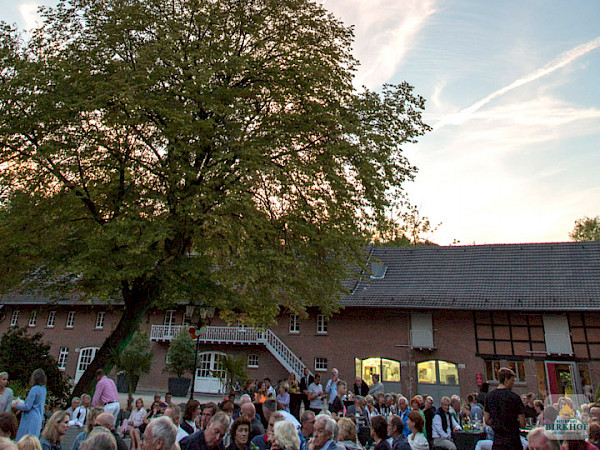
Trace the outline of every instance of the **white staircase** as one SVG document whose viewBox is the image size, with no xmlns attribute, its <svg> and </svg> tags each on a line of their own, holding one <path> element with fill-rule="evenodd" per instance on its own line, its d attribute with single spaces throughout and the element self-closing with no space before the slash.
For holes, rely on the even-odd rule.
<svg viewBox="0 0 600 450">
<path fill-rule="evenodd" d="M 295 374 L 298 380 L 302 377 L 305 365 L 285 344 L 278 336 L 269 329 L 262 330 L 246 327 L 208 326 L 205 334 L 199 337 L 199 341 L 203 343 L 235 344 L 264 345 L 286 370 Z M 170 341 L 181 331 L 187 332 L 188 327 L 179 326 L 153 325 L 151 331 L 151 341 Z"/>
</svg>

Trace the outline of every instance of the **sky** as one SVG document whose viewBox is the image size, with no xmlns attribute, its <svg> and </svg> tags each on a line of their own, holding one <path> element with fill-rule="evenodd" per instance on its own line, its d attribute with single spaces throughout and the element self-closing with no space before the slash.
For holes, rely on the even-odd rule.
<svg viewBox="0 0 600 450">
<path fill-rule="evenodd" d="M 441 224 L 429 239 L 441 245 L 542 242 L 566 242 L 577 218 L 600 216 L 600 0 L 319 0 L 332 13 L 355 30 L 354 52 L 360 63 L 355 84 L 379 91 L 384 83 L 409 82 L 427 101 L 423 119 L 434 129 L 415 144 L 406 145 L 403 149 L 410 162 L 419 168 L 415 181 L 404 185 L 409 198 L 434 225 Z M 0 19 L 27 29 L 35 24 L 37 5 L 55 5 L 55 0 L 0 0 Z"/>
</svg>

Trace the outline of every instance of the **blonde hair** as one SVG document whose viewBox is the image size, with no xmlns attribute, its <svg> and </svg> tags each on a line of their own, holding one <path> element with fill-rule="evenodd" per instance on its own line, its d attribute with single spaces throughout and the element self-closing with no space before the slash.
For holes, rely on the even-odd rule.
<svg viewBox="0 0 600 450">
<path fill-rule="evenodd" d="M 81 443 L 81 450 L 117 450 L 118 448 L 116 441 L 111 432 L 107 428 L 99 426 L 94 428 L 86 440 Z"/>
<path fill-rule="evenodd" d="M 300 441 L 296 429 L 292 423 L 286 420 L 282 420 L 277 422 L 276 422 L 273 428 L 274 439 L 277 443 L 280 449 L 291 450 L 299 450 L 300 446 Z"/>
<path fill-rule="evenodd" d="M 51 443 L 59 443 L 61 439 L 61 435 L 58 433 L 58 429 L 57 425 L 67 417 L 70 415 L 64 411 L 56 411 L 50 418 L 47 422 L 42 432 L 41 436 L 47 440 Z"/>
<path fill-rule="evenodd" d="M 85 431 L 89 434 L 92 430 L 94 427 L 94 422 L 97 416 L 103 413 L 105 408 L 101 407 L 94 407 L 89 410 L 89 411 L 86 417 Z"/>
<path fill-rule="evenodd" d="M 41 444 L 39 440 L 36 436 L 28 434 L 23 436 L 17 443 L 18 450 L 42 450 Z"/>
<path fill-rule="evenodd" d="M 339 419 L 337 423 L 338 427 L 338 440 L 343 441 L 347 440 L 352 442 L 357 443 L 357 428 L 354 422 L 350 418 L 344 417 Z"/>
</svg>

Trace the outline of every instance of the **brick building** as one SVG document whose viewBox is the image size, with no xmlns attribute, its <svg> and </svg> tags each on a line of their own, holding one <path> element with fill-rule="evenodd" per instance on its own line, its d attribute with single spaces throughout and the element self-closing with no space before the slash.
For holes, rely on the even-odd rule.
<svg viewBox="0 0 600 450">
<path fill-rule="evenodd" d="M 356 374 L 368 380 L 373 373 L 380 374 L 387 391 L 431 394 L 435 397 L 456 393 L 465 396 L 485 380 L 494 385 L 500 366 L 511 366 L 518 376 L 515 392 L 539 392 L 542 397 L 567 392 L 577 394 L 588 393 L 600 380 L 600 242 L 437 247 L 373 248 L 370 257 L 371 271 L 351 283 L 350 292 L 343 300 L 344 308 L 328 320 L 316 310 L 309 310 L 306 319 L 290 314 L 281 314 L 276 325 L 265 331 L 228 325 L 215 318 L 200 339 L 200 362 L 195 385 L 198 392 L 218 392 L 221 386 L 213 372 L 222 354 L 234 354 L 246 359 L 249 376 L 259 379 L 269 375 L 273 380 L 286 378 L 289 371 L 300 373 L 305 365 L 327 378 L 331 369 L 337 366 L 343 379 L 351 382 Z M 73 299 L 63 299 L 48 304 L 47 299 L 23 296 L 2 296 L 0 334 L 11 326 L 27 326 L 43 333 L 60 365 L 68 376 L 77 380 L 119 318 L 119 306 L 98 303 L 82 305 Z M 141 325 L 151 336 L 154 355 L 153 371 L 140 380 L 140 386 L 165 391 L 168 375 L 162 372 L 169 343 L 174 335 L 198 320 L 197 313 L 187 318 L 185 305 L 178 309 L 148 312 Z"/>
</svg>

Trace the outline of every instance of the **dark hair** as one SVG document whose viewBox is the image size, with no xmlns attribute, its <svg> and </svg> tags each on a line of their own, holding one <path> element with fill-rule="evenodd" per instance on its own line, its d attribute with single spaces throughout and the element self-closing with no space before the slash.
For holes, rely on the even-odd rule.
<svg viewBox="0 0 600 450">
<path fill-rule="evenodd" d="M 31 384 L 32 386 L 39 385 L 45 386 L 47 382 L 47 378 L 45 373 L 43 369 L 39 368 L 34 370 L 31 376 Z"/>
<path fill-rule="evenodd" d="M 387 423 L 385 419 L 381 416 L 375 416 L 371 418 L 371 427 L 375 433 L 377 437 L 383 440 L 387 438 Z"/>
<path fill-rule="evenodd" d="M 17 434 L 18 426 L 18 422 L 15 415 L 11 412 L 4 412 L 0 414 L 0 429 L 4 433 L 9 434 L 10 439 L 15 440 Z"/>
<path fill-rule="evenodd" d="M 224 412 L 228 411 L 232 411 L 233 413 L 234 408 L 234 404 L 230 401 L 228 400 L 224 402 L 223 403 L 221 406 L 221 410 Z"/>
<path fill-rule="evenodd" d="M 105 375 L 105 371 L 102 369 L 98 369 L 96 372 L 96 377 L 103 377 Z"/>
<path fill-rule="evenodd" d="M 541 411 L 544 411 L 544 403 L 540 399 L 536 399 L 534 402 L 534 406 L 539 406 Z"/>
<path fill-rule="evenodd" d="M 166 392 L 165 397 L 168 395 L 171 395 L 172 397 L 172 393 L 170 392 Z"/>
<path fill-rule="evenodd" d="M 184 421 L 185 420 L 192 420 L 192 415 L 196 409 L 200 407 L 200 403 L 196 400 L 195 399 L 191 399 L 186 403 L 183 416 Z"/>
<path fill-rule="evenodd" d="M 263 379 L 265 380 L 263 381 L 269 381 L 267 382 L 271 383 L 271 379 L 267 377 Z"/>
<path fill-rule="evenodd" d="M 481 384 L 480 391 L 480 392 L 487 393 L 489 392 L 489 383 L 485 382 Z"/>
<path fill-rule="evenodd" d="M 467 402 L 470 403 L 475 402 L 477 401 L 477 397 L 476 394 L 468 394 L 467 397 Z"/>
<path fill-rule="evenodd" d="M 511 369 L 504 367 L 499 370 L 498 375 L 498 380 L 500 384 L 502 384 L 506 381 L 516 377 L 516 374 Z"/>
<path fill-rule="evenodd" d="M 262 403 L 263 410 L 265 409 L 271 412 L 273 412 L 277 411 L 277 403 L 275 399 L 267 399 Z"/>
<path fill-rule="evenodd" d="M 410 411 L 408 414 L 408 419 L 410 419 L 414 424 L 414 426 L 417 431 L 417 432 L 422 433 L 423 431 L 424 424 L 424 420 L 421 414 L 417 411 Z"/>
<path fill-rule="evenodd" d="M 214 415 L 216 414 L 218 410 L 218 406 L 216 403 L 212 402 L 208 402 L 202 406 L 202 411 L 203 411 L 207 409 L 212 409 L 212 414 Z"/>
<path fill-rule="evenodd" d="M 251 422 L 247 417 L 243 416 L 239 416 L 238 418 L 234 420 L 233 425 L 232 423 L 230 434 L 232 443 L 235 443 L 235 437 L 238 427 L 244 425 L 248 426 L 249 430 L 250 433 L 251 429 Z M 250 438 L 249 437 L 248 443 L 250 442 Z"/>
<path fill-rule="evenodd" d="M 399 433 L 403 433 L 404 424 L 402 419 L 397 415 L 392 415 L 389 419 L 390 424 L 394 427 L 396 427 Z"/>
</svg>

